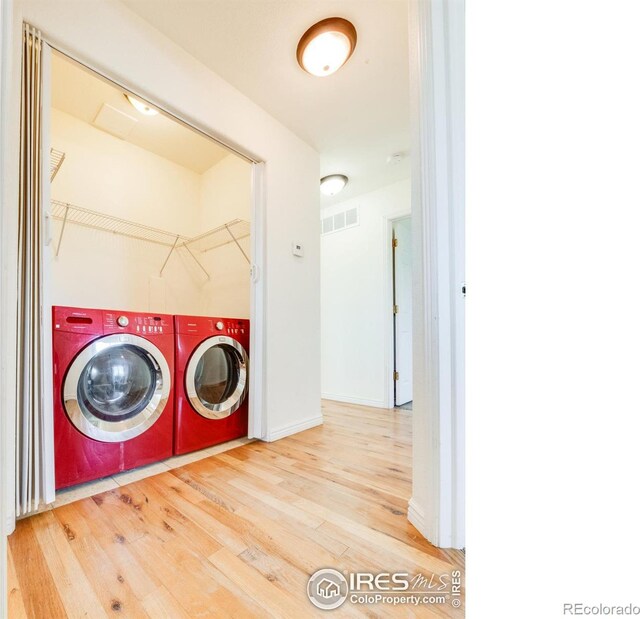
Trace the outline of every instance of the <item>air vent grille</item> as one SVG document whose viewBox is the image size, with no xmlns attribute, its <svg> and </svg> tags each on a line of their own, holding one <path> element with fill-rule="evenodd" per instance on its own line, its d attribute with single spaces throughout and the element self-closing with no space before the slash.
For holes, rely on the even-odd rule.
<svg viewBox="0 0 640 619">
<path fill-rule="evenodd" d="M 349 209 L 335 213 L 332 215 L 322 218 L 321 223 L 322 235 L 324 235 L 340 231 L 359 225 L 359 218 L 358 207 L 354 207 Z"/>
</svg>

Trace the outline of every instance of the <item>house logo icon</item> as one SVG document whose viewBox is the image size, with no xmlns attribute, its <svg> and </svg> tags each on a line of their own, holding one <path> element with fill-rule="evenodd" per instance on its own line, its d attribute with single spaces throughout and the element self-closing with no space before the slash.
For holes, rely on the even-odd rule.
<svg viewBox="0 0 640 619">
<path fill-rule="evenodd" d="M 327 599 L 340 594 L 340 588 L 338 584 L 326 578 L 324 578 L 318 583 L 317 587 L 318 595 L 326 599 Z"/>
<path fill-rule="evenodd" d="M 316 571 L 309 579 L 307 589 L 307 593 L 310 600 L 316 607 L 325 610 L 331 610 L 339 607 L 345 602 L 348 592 L 348 584 L 346 579 L 341 573 L 333 569 L 327 568 Z"/>
</svg>

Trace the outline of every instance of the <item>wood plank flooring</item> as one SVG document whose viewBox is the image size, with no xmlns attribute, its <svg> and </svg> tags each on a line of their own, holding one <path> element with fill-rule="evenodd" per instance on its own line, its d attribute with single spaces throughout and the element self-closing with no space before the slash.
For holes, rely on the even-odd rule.
<svg viewBox="0 0 640 619">
<path fill-rule="evenodd" d="M 21 520 L 9 541 L 9 607 L 11 619 L 81 617 L 189 618 L 210 617 L 279 617 L 294 619 L 324 615 L 306 599 L 307 577 L 321 567 L 332 567 L 340 571 L 402 571 L 426 576 L 463 568 L 464 553 L 434 549 L 407 520 L 406 513 L 411 490 L 411 415 L 411 411 L 375 409 L 324 401 L 325 424 L 274 443 L 257 442 Z M 439 605 L 355 605 L 348 601 L 333 613 L 341 617 L 462 617 L 464 610 L 448 603 Z"/>
</svg>

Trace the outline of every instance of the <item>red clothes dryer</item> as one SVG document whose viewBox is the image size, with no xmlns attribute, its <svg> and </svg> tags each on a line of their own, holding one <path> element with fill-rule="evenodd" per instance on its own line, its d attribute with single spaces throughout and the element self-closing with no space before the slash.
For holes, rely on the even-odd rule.
<svg viewBox="0 0 640 619">
<path fill-rule="evenodd" d="M 175 316 L 176 359 L 175 374 L 176 403 L 175 408 L 174 454 L 182 454 L 248 435 L 248 374 L 249 320 L 243 319 L 184 316 Z"/>
<path fill-rule="evenodd" d="M 173 439 L 173 399 L 174 335 L 172 316 L 64 307 L 53 307 L 53 322 L 54 422 L 56 488 L 63 488 L 164 459 L 172 455 Z"/>
</svg>

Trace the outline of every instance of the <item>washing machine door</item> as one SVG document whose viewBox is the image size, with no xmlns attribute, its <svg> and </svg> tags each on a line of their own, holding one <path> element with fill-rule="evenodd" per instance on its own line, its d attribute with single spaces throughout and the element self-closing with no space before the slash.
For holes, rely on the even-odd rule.
<svg viewBox="0 0 640 619">
<path fill-rule="evenodd" d="M 187 397 L 197 413 L 209 419 L 222 419 L 236 412 L 246 397 L 248 356 L 242 345 L 233 338 L 225 336 L 213 336 L 202 342 L 193 353 L 188 363 L 185 376 Z"/>
<path fill-rule="evenodd" d="M 171 387 L 171 378 L 168 363 L 159 349 L 151 342 L 139 336 L 126 334 L 114 334 L 97 339 L 81 351 L 70 366 L 63 385 L 63 399 L 66 412 L 73 425 L 86 436 L 102 442 L 120 442 L 129 440 L 143 433 L 157 421 L 166 405 Z"/>
</svg>

